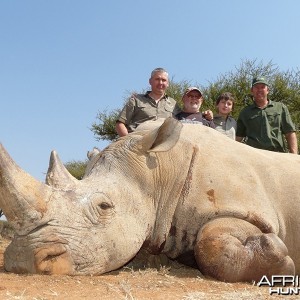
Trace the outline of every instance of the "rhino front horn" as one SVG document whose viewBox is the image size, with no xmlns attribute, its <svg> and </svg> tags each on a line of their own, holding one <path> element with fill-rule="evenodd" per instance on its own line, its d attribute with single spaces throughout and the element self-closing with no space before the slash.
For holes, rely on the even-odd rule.
<svg viewBox="0 0 300 300">
<path fill-rule="evenodd" d="M 15 228 L 17 230 L 29 224 L 32 224 L 41 219 L 47 210 L 46 201 L 49 197 L 51 192 L 51 188 L 35 179 L 19 167 L 12 159 L 4 148 L 0 143 L 0 207 L 3 211 L 7 219 Z"/>
</svg>

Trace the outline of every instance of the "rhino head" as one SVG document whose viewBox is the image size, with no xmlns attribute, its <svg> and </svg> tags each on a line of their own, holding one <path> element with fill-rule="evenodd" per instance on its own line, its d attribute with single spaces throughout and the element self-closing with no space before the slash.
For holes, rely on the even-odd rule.
<svg viewBox="0 0 300 300">
<path fill-rule="evenodd" d="M 182 125 L 169 118 L 160 128 L 146 132 L 132 134 L 113 143 L 91 160 L 88 171 L 82 180 L 77 180 L 68 173 L 55 151 L 51 153 L 49 168 L 46 178 L 46 183 L 39 182 L 20 168 L 12 159 L 1 144 L 0 151 L 0 206 L 3 210 L 6 217 L 15 229 L 15 235 L 11 243 L 7 248 L 4 255 L 4 264 L 7 271 L 18 273 L 63 274 L 75 275 L 80 274 L 100 274 L 121 267 L 134 257 L 142 246 L 151 235 L 155 221 L 155 204 L 149 191 L 154 187 L 151 178 L 155 161 L 149 160 L 149 151 L 166 151 L 175 145 L 179 136 Z"/>
</svg>

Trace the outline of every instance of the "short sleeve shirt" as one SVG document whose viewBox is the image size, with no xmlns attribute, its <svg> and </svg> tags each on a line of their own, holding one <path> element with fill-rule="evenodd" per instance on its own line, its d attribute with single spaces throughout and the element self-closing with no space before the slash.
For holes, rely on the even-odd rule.
<svg viewBox="0 0 300 300">
<path fill-rule="evenodd" d="M 118 117 L 117 121 L 125 124 L 129 132 L 133 131 L 142 123 L 149 120 L 155 120 L 159 118 L 164 118 L 173 117 L 181 110 L 174 99 L 166 95 L 161 99 L 157 102 L 149 96 L 150 91 L 145 94 L 135 94 L 131 96 L 120 113 Z"/>
<path fill-rule="evenodd" d="M 279 152 L 287 152 L 287 148 L 284 139 L 284 135 L 287 133 L 296 131 L 294 123 L 293 123 L 287 107 L 283 103 L 275 102 L 269 100 L 268 104 L 265 108 L 261 109 L 254 104 L 247 106 L 241 111 L 237 121 L 237 131 L 236 135 L 240 137 L 246 137 L 246 144 L 256 148 Z"/>
<path fill-rule="evenodd" d="M 213 128 L 215 128 L 215 125 L 213 121 L 209 121 L 202 117 L 202 113 L 201 112 L 195 113 L 191 113 L 183 112 L 183 111 L 179 113 L 174 117 L 184 123 L 203 124 L 201 125 L 207 126 Z"/>
<path fill-rule="evenodd" d="M 216 115 L 214 118 L 215 129 L 230 138 L 235 140 L 236 136 L 236 133 L 237 123 L 235 119 L 233 117 L 229 116 L 226 118 L 222 117 L 224 116 Z"/>
</svg>

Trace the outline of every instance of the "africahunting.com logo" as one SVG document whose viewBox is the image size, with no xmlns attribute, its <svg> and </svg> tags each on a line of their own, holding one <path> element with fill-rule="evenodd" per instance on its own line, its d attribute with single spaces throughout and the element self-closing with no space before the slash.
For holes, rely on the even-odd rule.
<svg viewBox="0 0 300 300">
<path fill-rule="evenodd" d="M 265 274 L 257 284 L 258 287 L 263 286 L 269 286 L 269 294 L 272 295 L 299 295 L 300 291 L 299 278 L 299 276 L 285 275 L 274 275 L 269 278 L 269 280 Z"/>
</svg>

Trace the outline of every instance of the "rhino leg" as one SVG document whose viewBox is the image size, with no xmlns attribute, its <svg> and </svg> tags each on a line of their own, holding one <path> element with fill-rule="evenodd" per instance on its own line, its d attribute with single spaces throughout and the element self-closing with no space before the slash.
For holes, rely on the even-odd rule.
<svg viewBox="0 0 300 300">
<path fill-rule="evenodd" d="M 255 226 L 245 221 L 232 218 L 222 218 L 210 222 L 205 225 L 198 234 L 197 240 L 194 250 L 196 260 L 200 270 L 203 274 L 217 279 L 221 281 L 233 282 L 246 281 L 250 282 L 254 281 L 258 282 L 264 274 L 269 278 L 273 275 L 294 275 L 295 271 L 294 263 L 288 255 L 288 251 L 285 245 L 279 237 L 272 233 L 263 233 Z"/>
</svg>

